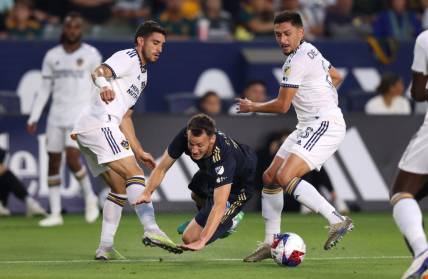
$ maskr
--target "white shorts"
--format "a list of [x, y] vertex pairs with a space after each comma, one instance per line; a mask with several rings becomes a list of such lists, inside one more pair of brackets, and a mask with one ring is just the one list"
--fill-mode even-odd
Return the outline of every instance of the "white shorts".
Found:
[[276, 156], [283, 158], [287, 158], [290, 153], [296, 154], [307, 163], [311, 170], [317, 169], [319, 171], [324, 163], [334, 154], [344, 139], [346, 132], [346, 125], [343, 119], [336, 119], [338, 118], [328, 119], [319, 119], [311, 123], [300, 125], [300, 127], [292, 132], [283, 143], [277, 153]]
[[129, 143], [123, 134], [118, 125], [113, 124], [109, 124], [104, 127], [82, 132], [77, 134], [77, 140], [81, 151], [84, 155], [91, 173], [96, 176], [108, 170], [107, 163], [131, 156], [135, 156], [131, 149]]
[[425, 121], [418, 131], [412, 138], [403, 154], [399, 163], [399, 169], [412, 173], [421, 174], [428, 174], [428, 121]]
[[66, 148], [64, 147], [69, 147], [78, 148], [78, 147], [77, 143], [70, 138], [70, 135], [72, 131], [72, 127], [61, 127], [53, 125], [48, 124], [46, 130], [46, 148], [48, 152], [56, 153], [60, 153]]

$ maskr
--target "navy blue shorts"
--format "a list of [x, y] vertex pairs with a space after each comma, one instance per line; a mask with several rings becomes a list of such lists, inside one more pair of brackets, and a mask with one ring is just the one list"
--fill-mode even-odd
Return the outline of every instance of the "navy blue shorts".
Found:
[[[225, 235], [230, 229], [232, 227], [233, 221], [232, 219], [241, 211], [246, 203], [250, 198], [247, 194], [243, 193], [236, 196], [231, 196], [228, 201], [230, 206], [226, 210], [224, 215], [216, 231], [208, 242], [207, 244], [211, 243], [221, 237]], [[214, 204], [213, 200], [212, 198], [208, 198], [205, 203], [203, 207], [197, 214], [195, 218], [196, 223], [202, 227], [205, 227], [208, 217]]]

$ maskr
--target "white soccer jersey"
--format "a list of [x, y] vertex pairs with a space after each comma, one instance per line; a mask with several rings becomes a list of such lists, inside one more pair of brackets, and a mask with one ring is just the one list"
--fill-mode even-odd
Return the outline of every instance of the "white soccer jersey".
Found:
[[299, 88], [292, 101], [292, 103], [296, 111], [299, 124], [310, 123], [321, 116], [334, 115], [343, 117], [340, 109], [338, 106], [338, 97], [336, 89], [332, 83], [329, 73], [330, 64], [312, 44], [303, 41], [300, 46], [292, 53], [287, 57], [282, 69], [283, 73], [283, 77], [280, 86], [285, 87]]
[[[414, 57], [411, 69], [412, 69], [412, 71], [420, 73], [424, 75], [428, 75], [428, 30], [427, 30], [418, 35], [418, 36], [415, 43], [414, 52]], [[425, 122], [428, 122], [428, 110], [425, 116]]]
[[120, 123], [125, 113], [134, 106], [145, 87], [147, 82], [147, 69], [142, 63], [135, 49], [126, 49], [115, 53], [102, 64], [111, 69], [113, 77], [109, 82], [116, 95], [113, 101], [107, 104], [102, 101], [99, 94], [100, 89], [96, 87], [91, 100], [90, 107], [82, 113], [74, 128], [75, 133], [86, 131], [104, 126], [107, 121], [114, 121]]
[[45, 105], [50, 93], [52, 93], [52, 102], [48, 117], [48, 125], [53, 125], [63, 127], [72, 127], [76, 119], [84, 107], [88, 105], [91, 97], [91, 93], [93, 85], [91, 78], [91, 72], [101, 63], [102, 59], [100, 54], [97, 49], [87, 44], [83, 43], [80, 48], [71, 53], [67, 53], [61, 44], [49, 50], [45, 55], [42, 66], [42, 77], [51, 81], [46, 88], [41, 88], [36, 98], [28, 123], [37, 122]]

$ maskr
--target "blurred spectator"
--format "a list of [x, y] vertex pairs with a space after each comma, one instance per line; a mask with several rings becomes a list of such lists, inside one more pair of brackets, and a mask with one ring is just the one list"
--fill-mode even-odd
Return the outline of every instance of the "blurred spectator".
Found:
[[369, 100], [365, 107], [365, 112], [368, 114], [411, 114], [411, 108], [409, 100], [403, 96], [404, 92], [404, 84], [402, 79], [396, 74], [391, 73], [387, 73], [382, 76], [381, 81], [377, 89], [378, 95]]
[[428, 0], [421, 0], [421, 2], [423, 7], [422, 24], [422, 28], [424, 29], [428, 29]]
[[112, 7], [115, 1], [111, 0], [68, 0], [69, 2], [68, 11], [75, 11], [81, 14], [84, 18], [86, 20], [91, 23], [97, 24], [101, 24], [107, 22], [111, 18], [112, 14]]
[[13, 7], [14, 1], [12, 0], [1, 0], [0, 3], [0, 14], [3, 14], [9, 11]]
[[[245, 87], [243, 92], [241, 95], [242, 98], [246, 98], [254, 102], [265, 102], [267, 99], [267, 88], [266, 83], [262, 80], [253, 80], [249, 82], [248, 82]], [[237, 109], [238, 111], [238, 106], [235, 104], [229, 108], [229, 114], [235, 115], [238, 114]], [[249, 115], [252, 113], [239, 113], [240, 116], [241, 115]]]
[[392, 38], [398, 40], [409, 40], [416, 37], [421, 31], [421, 23], [414, 12], [407, 9], [406, 4], [406, 0], [389, 0], [389, 9], [382, 11], [378, 16], [376, 20], [373, 25], [373, 30], [375, 35], [379, 38]]
[[117, 0], [114, 5], [112, 12], [115, 17], [121, 19], [125, 19], [129, 23], [135, 26], [145, 19], [149, 18], [151, 13], [151, 9], [149, 4], [147, 0]]
[[335, 39], [357, 39], [364, 35], [370, 33], [370, 26], [363, 23], [363, 21], [352, 13], [353, 0], [337, 0], [335, 5], [330, 7], [328, 10], [325, 21], [325, 29], [326, 36]]
[[163, 27], [167, 30], [168, 38], [169, 39], [183, 40], [187, 39], [194, 38], [196, 34], [196, 24], [195, 20], [190, 18], [186, 18], [182, 11], [183, 0], [166, 0], [165, 4], [166, 6], [165, 10], [160, 14], [158, 20]]
[[305, 33], [305, 39], [310, 40], [314, 40], [315, 38], [323, 36], [324, 32], [324, 27], [325, 11], [327, 4], [331, 3], [331, 0], [317, 1], [312, 1], [286, 0], [282, 0], [281, 5], [278, 11], [288, 10], [291, 11], [298, 12], [301, 16]]
[[37, 38], [41, 36], [43, 32], [43, 27], [41, 22], [36, 19], [32, 11], [33, 7], [33, 2], [29, 0], [16, 0], [14, 5], [6, 17], [5, 22], [5, 28], [8, 36], [12, 38], [27, 39]]
[[201, 40], [231, 40], [233, 37], [233, 23], [229, 13], [222, 9], [222, 0], [202, 0], [201, 3], [202, 8], [202, 12], [198, 19], [197, 23], [198, 29], [198, 35]]
[[266, 36], [272, 36], [273, 30], [273, 24], [274, 12], [272, 2], [267, 0], [248, 0], [247, 3], [242, 3], [241, 9], [239, 15], [239, 25], [237, 28], [236, 38], [239, 40], [245, 40], [252, 39], [255, 35], [255, 37]]
[[185, 112], [188, 114], [204, 113], [210, 116], [214, 116], [218, 115], [222, 113], [222, 102], [218, 94], [214, 91], [207, 91], [205, 94], [198, 99], [196, 107], [192, 107]]

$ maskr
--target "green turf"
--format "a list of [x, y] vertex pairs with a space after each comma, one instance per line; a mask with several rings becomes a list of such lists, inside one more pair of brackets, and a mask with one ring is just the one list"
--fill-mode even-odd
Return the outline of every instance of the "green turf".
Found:
[[[116, 248], [130, 261], [105, 263], [92, 261], [98, 242], [100, 227], [100, 221], [92, 225], [85, 224], [82, 216], [65, 216], [65, 226], [53, 228], [37, 228], [37, 219], [29, 219], [21, 217], [0, 218], [0, 278], [103, 278], [166, 278], [170, 279], [211, 278], [219, 279], [234, 278], [353, 278], [399, 278], [411, 262], [408, 251], [389, 214], [356, 214], [352, 215], [356, 228], [334, 250], [327, 252], [322, 249], [326, 236], [326, 232], [324, 219], [316, 215], [305, 216], [293, 214], [288, 214], [283, 217], [283, 230], [295, 232], [302, 236], [307, 246], [307, 255], [304, 262], [298, 268], [283, 268], [278, 266], [270, 259], [260, 263], [244, 263], [240, 260], [255, 248], [257, 240], [263, 239], [263, 220], [260, 214], [247, 214], [237, 232], [226, 239], [217, 241], [200, 252], [186, 252], [181, 255], [173, 255], [157, 248], [149, 248], [142, 245], [140, 239], [142, 231], [134, 214], [123, 216], [116, 239]], [[160, 225], [177, 243], [180, 239], [174, 229], [190, 215], [159, 214], [157, 218]]]

